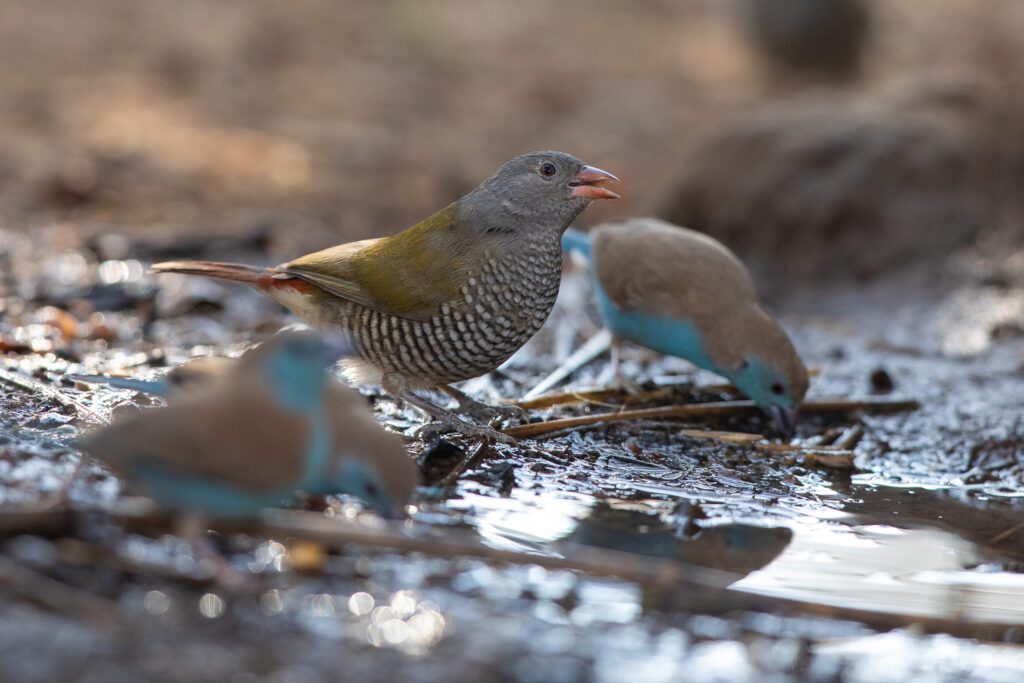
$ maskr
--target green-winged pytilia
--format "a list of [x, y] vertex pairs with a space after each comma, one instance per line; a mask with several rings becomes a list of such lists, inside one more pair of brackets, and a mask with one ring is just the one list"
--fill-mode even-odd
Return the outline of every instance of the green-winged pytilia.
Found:
[[282, 304], [314, 327], [343, 330], [356, 345], [360, 362], [347, 368], [350, 379], [362, 382], [379, 381], [388, 393], [403, 399], [442, 422], [448, 428], [472, 435], [501, 436], [493, 430], [465, 422], [412, 391], [438, 388], [457, 398], [464, 414], [480, 413], [480, 405], [447, 385], [487, 373], [508, 359], [540, 329], [553, 307], [560, 283], [562, 265], [561, 234], [594, 199], [618, 197], [603, 185], [617, 178], [566, 153], [545, 151], [517, 156], [463, 197], [419, 223], [395, 235], [335, 246], [271, 268], [216, 262], [171, 262], [154, 265], [153, 271], [193, 274], [243, 282]]

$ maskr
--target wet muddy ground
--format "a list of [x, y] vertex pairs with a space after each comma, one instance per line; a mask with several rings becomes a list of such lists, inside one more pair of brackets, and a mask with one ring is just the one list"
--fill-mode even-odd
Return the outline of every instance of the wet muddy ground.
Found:
[[[1021, 408], [1024, 402], [1021, 290], [963, 281], [959, 288], [937, 288], [927, 273], [904, 271], [859, 288], [812, 292], [776, 303], [814, 375], [810, 397], [880, 401], [880, 409], [808, 411], [788, 448], [761, 415], [745, 412], [688, 422], [648, 419], [565, 430], [511, 445], [482, 446], [455, 438], [429, 444], [409, 439], [409, 456], [419, 458], [427, 479], [409, 523], [389, 530], [349, 499], [299, 501], [307, 515], [378, 539], [360, 544], [266, 523], [243, 531], [222, 528], [214, 539], [233, 564], [253, 577], [253, 589], [237, 594], [212, 584], [165, 520], [125, 508], [117, 480], [90, 462], [69, 490], [71, 510], [26, 514], [60, 495], [78, 462], [73, 439], [85, 428], [152, 401], [128, 392], [72, 382], [70, 372], [152, 375], [193, 355], [236, 352], [293, 320], [253, 293], [196, 279], [143, 275], [154, 246], [108, 237], [90, 247], [50, 235], [5, 233], [0, 241], [4, 273], [0, 322], [0, 680], [334, 681], [787, 681], [1020, 680], [1024, 667], [1024, 536]], [[489, 400], [521, 397], [596, 330], [583, 277], [570, 271], [549, 325], [506, 366], [466, 388]], [[734, 399], [718, 380], [679, 361], [630, 350], [623, 370], [643, 386], [628, 408]], [[622, 409], [621, 395], [534, 410], [533, 421]], [[385, 425], [411, 435], [420, 419], [370, 388], [365, 390]], [[553, 391], [596, 386], [608, 360], [602, 355]], [[224, 242], [221, 255], [255, 262], [267, 258], [257, 242]], [[766, 435], [743, 445], [693, 435], [695, 429]], [[414, 541], [401, 554], [387, 548], [389, 534]], [[917, 400], [918, 409], [888, 411], [885, 401]]]

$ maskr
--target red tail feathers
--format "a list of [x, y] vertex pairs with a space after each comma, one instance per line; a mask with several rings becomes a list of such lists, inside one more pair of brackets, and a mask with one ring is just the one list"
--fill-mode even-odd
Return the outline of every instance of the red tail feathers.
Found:
[[171, 261], [155, 264], [151, 268], [151, 272], [158, 273], [177, 273], [204, 276], [219, 279], [243, 282], [259, 288], [266, 288], [271, 286], [274, 273], [271, 269], [233, 263], [206, 261]]
[[151, 267], [150, 272], [157, 273], [176, 273], [205, 276], [218, 279], [241, 282], [253, 286], [276, 300], [275, 292], [295, 291], [301, 294], [309, 294], [319, 289], [316, 285], [295, 277], [285, 276], [272, 269], [232, 263], [207, 261], [171, 261], [155, 264]]

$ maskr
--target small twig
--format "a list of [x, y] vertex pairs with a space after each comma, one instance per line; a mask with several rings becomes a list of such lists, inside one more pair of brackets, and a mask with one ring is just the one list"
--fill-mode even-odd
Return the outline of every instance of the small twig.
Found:
[[720, 614], [735, 611], [754, 611], [810, 615], [856, 621], [881, 629], [919, 626], [930, 632], [941, 632], [999, 641], [1014, 624], [965, 620], [961, 618], [927, 617], [824, 604], [803, 600], [755, 594], [729, 588], [742, 574], [669, 559], [661, 559], [614, 550], [571, 544], [559, 545], [560, 557], [487, 547], [471, 535], [445, 530], [443, 536], [413, 536], [405, 529], [389, 526], [368, 528], [311, 512], [268, 509], [263, 512], [256, 533], [271, 537], [301, 538], [338, 551], [349, 545], [387, 549], [401, 553], [419, 553], [444, 558], [473, 557], [494, 562], [576, 571], [596, 576], [612, 577], [641, 584], [653, 590], [657, 600], [676, 609]]
[[198, 563], [191, 569], [178, 567], [172, 562], [161, 562], [133, 555], [122, 547], [107, 546], [72, 538], [60, 538], [56, 543], [60, 560], [70, 564], [93, 567], [106, 565], [126, 574], [137, 577], [150, 577], [173, 580], [198, 585], [210, 585], [215, 578], [212, 572], [203, 574], [197, 569]]
[[866, 410], [876, 412], [899, 412], [909, 410], [917, 410], [921, 405], [916, 399], [873, 399], [869, 398], [863, 399], [849, 399], [835, 398], [833, 399], [820, 399], [808, 401], [802, 404], [800, 410], [805, 413], [842, 412]]
[[[691, 404], [687, 404], [586, 415], [516, 426], [504, 429], [504, 433], [517, 439], [532, 438], [554, 431], [578, 426], [604, 424], [623, 421], [646, 420], [689, 419], [743, 414], [759, 410], [752, 401], [725, 401]], [[920, 405], [914, 400], [867, 399], [861, 400], [824, 399], [803, 403], [802, 412], [838, 412], [858, 410], [895, 411], [915, 409]]]
[[23, 374], [0, 368], [0, 382], [8, 384], [53, 401], [64, 407], [72, 410], [82, 419], [90, 419], [102, 424], [110, 424], [110, 419], [96, 412], [79, 401], [52, 387], [33, 378]]
[[455, 483], [458, 479], [469, 467], [473, 461], [487, 445], [487, 439], [480, 439], [471, 446], [464, 457], [440, 483], [439, 485], [442, 489], [447, 488]]
[[567, 569], [599, 576], [615, 577], [651, 586], [674, 587], [684, 583], [723, 588], [740, 578], [740, 574], [669, 560], [660, 560], [619, 551], [580, 546], [560, 547], [561, 555], [555, 556], [492, 548], [481, 543], [474, 537], [447, 530], [443, 539], [436, 536], [413, 536], [404, 531], [390, 528], [367, 528], [330, 519], [318, 513], [272, 509], [266, 509], [261, 516], [261, 532], [271, 536], [291, 536], [310, 540], [331, 548], [340, 548], [350, 544], [386, 548], [401, 552], [416, 552], [444, 558], [471, 557], [512, 564], [536, 565], [549, 569]]
[[816, 447], [828, 447], [845, 432], [845, 428], [841, 427], [832, 427], [821, 433], [808, 438], [804, 442], [806, 445]]
[[[855, 453], [849, 450], [804, 448], [794, 447], [785, 451], [802, 456], [805, 464], [812, 465], [818, 465], [834, 469], [847, 470], [853, 469], [854, 465]], [[772, 444], [758, 444], [758, 450], [765, 450], [778, 451], [783, 449], [763, 448]]]
[[52, 536], [70, 533], [73, 528], [74, 515], [68, 507], [32, 506], [28, 508], [16, 509], [0, 509], [0, 539], [7, 537], [25, 534]]
[[[739, 390], [731, 383], [700, 385], [684, 382], [666, 384], [654, 389], [636, 394], [632, 394], [619, 387], [599, 387], [538, 395], [534, 395], [543, 382], [514, 404], [528, 410], [543, 409], [557, 406], [578, 403], [600, 403], [610, 398], [622, 398], [625, 403], [637, 403], [653, 401], [670, 396], [680, 387], [685, 387], [711, 394], [729, 393], [736, 394]], [[810, 369], [809, 374], [813, 376], [820, 372], [816, 369]]]
[[606, 388], [584, 389], [562, 393], [547, 394], [534, 398], [515, 401], [514, 404], [526, 410], [535, 410], [544, 409], [564, 404], [601, 402], [608, 398], [620, 396], [624, 393], [620, 388]]
[[853, 450], [863, 436], [864, 432], [863, 427], [859, 425], [853, 425], [845, 430], [833, 443], [832, 447], [841, 450]]
[[116, 628], [119, 622], [117, 606], [113, 603], [51, 578], [15, 561], [0, 556], [0, 585], [6, 586], [28, 601], [45, 607], [55, 612], [88, 621], [108, 629]]
[[[262, 510], [257, 522], [212, 521], [209, 528], [222, 534], [243, 533], [268, 537], [299, 539], [312, 542], [330, 549], [341, 549], [350, 544], [393, 550], [402, 553], [419, 553], [443, 558], [473, 557], [504, 563], [541, 566], [550, 569], [568, 569], [601, 576], [616, 577], [648, 585], [671, 587], [683, 582], [708, 586], [724, 587], [741, 578], [739, 574], [671, 560], [658, 560], [625, 552], [584, 546], [560, 546], [558, 555], [546, 555], [494, 548], [484, 545], [473, 533], [447, 528], [438, 534], [412, 535], [407, 528], [389, 523], [382, 523], [366, 526], [314, 512], [269, 508]], [[120, 506], [114, 515], [127, 529], [148, 535], [157, 535], [174, 530], [174, 520], [156, 509], [142, 505]]]
[[630, 421], [650, 419], [682, 419], [731, 414], [747, 411], [747, 405], [737, 407], [734, 403], [750, 403], [750, 407], [755, 407], [749, 402], [717, 402], [700, 404], [678, 405], [603, 413], [564, 418], [506, 428], [503, 433], [518, 439], [531, 438], [553, 431], [574, 427], [604, 424], [621, 421]]
[[1009, 538], [1022, 529], [1024, 529], [1024, 521], [995, 535], [988, 541], [988, 545], [995, 545]]
[[552, 388], [598, 356], [607, 351], [611, 347], [612, 335], [607, 329], [602, 329], [572, 354], [557, 368], [523, 396], [523, 400], [531, 399], [541, 395]]
[[694, 438], [701, 438], [724, 443], [737, 444], [751, 444], [764, 440], [764, 436], [760, 434], [741, 432], [692, 429], [681, 429], [676, 431], [677, 434]]
[[527, 400], [514, 401], [515, 405], [527, 410], [544, 409], [562, 405], [581, 403], [608, 405], [605, 401], [612, 398], [620, 399], [624, 405], [656, 401], [660, 399], [673, 397], [678, 387], [691, 387], [713, 393], [719, 393], [718, 391], [704, 386], [696, 386], [688, 384], [680, 384], [660, 387], [656, 389], [633, 394], [624, 389], [614, 387], [598, 388], [548, 394]]
[[714, 431], [690, 429], [677, 430], [678, 434], [698, 438], [704, 438], [722, 443], [746, 445], [753, 445], [758, 451], [767, 452], [781, 452], [802, 455], [806, 464], [814, 464], [837, 469], [849, 469], [853, 467], [855, 454], [849, 450], [834, 448], [810, 448], [798, 445], [769, 443], [765, 441], [763, 435], [740, 432]]
[[[255, 523], [217, 523], [212, 527], [221, 534], [242, 532], [267, 537], [302, 539], [329, 549], [340, 550], [349, 545], [386, 549], [401, 553], [417, 553], [444, 558], [473, 557], [499, 563], [541, 566], [550, 569], [561, 569], [623, 579], [664, 591], [656, 594], [660, 604], [667, 607], [720, 614], [733, 611], [756, 611], [811, 615], [857, 621], [882, 629], [917, 626], [929, 631], [993, 640], [1001, 639], [1013, 624], [926, 617], [822, 604], [801, 600], [754, 594], [728, 588], [741, 574], [668, 559], [660, 559], [613, 550], [568, 544], [559, 546], [560, 557], [497, 549], [482, 545], [475, 536], [448, 528], [439, 536], [414, 536], [405, 528], [388, 525], [362, 526], [313, 512], [267, 509]], [[104, 616], [109, 604], [86, 594], [84, 602], [77, 590], [58, 583], [45, 598], [66, 614], [83, 607], [82, 615]], [[136, 506], [135, 512], [124, 506], [121, 521], [152, 533], [166, 533], [173, 523], [167, 516]], [[31, 599], [52, 589], [50, 585], [38, 583], [34, 574], [27, 583], [20, 581], [20, 593]], [[13, 583], [6, 562], [0, 557], [0, 583]], [[70, 603], [64, 598], [63, 591], [74, 591]], [[665, 489], [675, 496], [683, 492], [673, 489]], [[39, 577], [45, 582], [57, 583], [46, 577]]]

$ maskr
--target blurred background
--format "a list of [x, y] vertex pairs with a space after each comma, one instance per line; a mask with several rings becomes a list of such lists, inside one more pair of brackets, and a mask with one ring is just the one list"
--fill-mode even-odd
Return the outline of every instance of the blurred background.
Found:
[[947, 264], [952, 250], [974, 246], [1000, 256], [986, 277], [1013, 278], [1024, 197], [1024, 103], [1024, 4], [1016, 0], [899, 0], [541, 1], [457, 0], [239, 1], [5, 0], [0, 12], [0, 230], [37, 233], [53, 243], [106, 232], [167, 238], [224, 233], [266, 239], [272, 256], [283, 258], [336, 242], [397, 231], [453, 200], [515, 154], [542, 148], [564, 149], [623, 178], [622, 201], [591, 208], [583, 224], [627, 214], [653, 214], [715, 234], [749, 260], [768, 295], [781, 289], [872, 278], [886, 270], [916, 263]]

